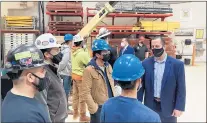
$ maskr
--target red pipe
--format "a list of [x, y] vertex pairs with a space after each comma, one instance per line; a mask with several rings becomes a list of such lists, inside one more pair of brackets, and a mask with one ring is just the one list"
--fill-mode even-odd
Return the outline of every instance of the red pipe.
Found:
[[82, 12], [78, 13], [73, 13], [63, 12], [59, 13], [61, 12], [46, 12], [46, 14], [51, 15], [55, 16], [53, 15], [59, 16], [57, 15], [62, 16], [81, 16], [82, 18], [83, 14]]
[[[106, 16], [109, 17], [138, 17], [153, 18], [163, 18], [171, 16], [173, 16], [173, 14], [136, 14], [122, 13], [116, 14], [118, 13], [112, 13]], [[88, 16], [91, 17], [95, 16], [95, 14], [92, 14], [88, 13]]]
[[[171, 32], [111, 32], [111, 34], [144, 34], [153, 35], [166, 34], [171, 34]], [[95, 32], [90, 33], [93, 35], [97, 35], [99, 33]]]
[[68, 33], [73, 34], [77, 34], [79, 32], [77, 31], [56, 31], [48, 30], [48, 33], [56, 34], [60, 34], [60, 33], [64, 34]]

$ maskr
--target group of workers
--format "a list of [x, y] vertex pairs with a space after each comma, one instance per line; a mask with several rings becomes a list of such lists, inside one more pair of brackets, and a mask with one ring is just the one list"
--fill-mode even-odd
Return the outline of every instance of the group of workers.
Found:
[[[72, 114], [75, 120], [79, 117], [81, 122], [133, 122], [177, 122], [177, 117], [179, 117], [185, 109], [186, 92], [185, 85], [185, 74], [183, 62], [175, 59], [167, 55], [165, 51], [165, 41], [160, 37], [155, 37], [151, 42], [151, 46], [154, 56], [148, 58], [148, 50], [144, 43], [144, 36], [140, 36], [138, 44], [134, 47], [129, 46], [129, 42], [127, 38], [123, 38], [121, 42], [121, 49], [118, 59], [116, 48], [109, 46], [109, 40], [110, 32], [105, 28], [101, 28], [98, 35], [92, 44], [92, 58], [86, 45], [87, 38], [76, 35], [66, 34], [64, 38], [65, 42], [61, 46], [53, 35], [48, 33], [40, 35], [33, 44], [23, 44], [17, 47], [13, 48], [8, 52], [5, 67], [7, 74], [13, 82], [13, 88], [7, 94], [2, 105], [2, 122], [65, 122], [68, 114]], [[72, 87], [72, 105], [73, 111], [69, 109], [69, 99]], [[90, 117], [86, 115], [88, 109]], [[117, 91], [117, 87], [122, 91]]]

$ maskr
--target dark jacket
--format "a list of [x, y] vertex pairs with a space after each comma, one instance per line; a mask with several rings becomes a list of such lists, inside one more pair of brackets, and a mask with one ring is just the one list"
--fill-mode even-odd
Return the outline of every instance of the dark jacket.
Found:
[[51, 120], [53, 121], [51, 122], [65, 122], [65, 120], [67, 116], [67, 102], [64, 89], [63, 86], [63, 84], [60, 78], [47, 66], [46, 68], [47, 74], [46, 72], [46, 76], [48, 79], [47, 84], [47, 88], [41, 92], [36, 95], [36, 98], [44, 104], [46, 105], [46, 108], [48, 108]]
[[117, 58], [117, 51], [115, 47], [111, 47], [110, 52], [110, 60], [108, 61], [109, 63], [112, 67], [113, 69], [113, 64], [114, 64]]
[[[162, 81], [161, 96], [161, 107], [163, 115], [167, 116], [171, 116], [174, 109], [180, 110], [181, 111], [185, 111], [186, 93], [185, 76], [184, 63], [180, 61], [169, 56], [167, 56], [167, 59], [165, 64], [165, 68]], [[139, 92], [138, 93], [138, 98], [141, 102], [143, 99], [143, 95], [145, 92], [144, 103], [145, 105], [152, 109], [154, 109], [153, 105], [154, 99], [154, 66], [155, 60], [154, 62], [154, 57], [151, 57], [143, 61], [143, 66], [145, 69], [145, 73], [143, 77], [143, 85]]]
[[119, 53], [119, 56], [126, 54], [133, 54], [134, 56], [135, 52], [133, 47], [132, 49], [132, 47], [128, 45], [128, 47], [124, 50], [123, 54], [122, 52], [124, 48], [121, 49]]

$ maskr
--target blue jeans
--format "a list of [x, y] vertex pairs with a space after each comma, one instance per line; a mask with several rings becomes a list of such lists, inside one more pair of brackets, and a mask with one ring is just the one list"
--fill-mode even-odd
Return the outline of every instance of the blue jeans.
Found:
[[70, 96], [71, 87], [72, 79], [71, 81], [71, 76], [61, 75], [62, 80], [63, 78], [63, 83], [64, 89], [67, 97], [67, 101], [69, 96]]

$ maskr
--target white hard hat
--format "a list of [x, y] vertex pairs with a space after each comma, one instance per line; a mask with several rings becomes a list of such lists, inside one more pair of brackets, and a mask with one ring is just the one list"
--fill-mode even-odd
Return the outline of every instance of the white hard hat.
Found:
[[95, 37], [98, 39], [99, 39], [106, 36], [110, 35], [111, 33], [109, 30], [104, 27], [103, 27], [99, 29], [99, 34]]
[[53, 35], [49, 33], [46, 33], [41, 35], [35, 40], [35, 44], [38, 49], [44, 49], [58, 47], [62, 46], [59, 44], [57, 44], [57, 40]]
[[78, 34], [74, 36], [73, 37], [73, 42], [79, 42], [85, 40]]

